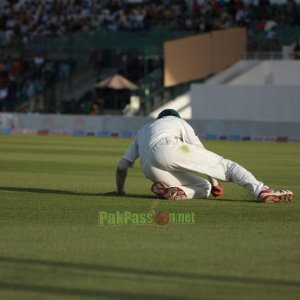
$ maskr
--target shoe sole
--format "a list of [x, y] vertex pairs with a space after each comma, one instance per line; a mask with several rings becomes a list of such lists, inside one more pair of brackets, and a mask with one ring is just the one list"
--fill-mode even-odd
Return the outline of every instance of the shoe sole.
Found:
[[173, 201], [181, 200], [185, 200], [188, 198], [187, 197], [184, 191], [181, 189], [177, 187], [168, 187], [163, 184], [164, 183], [157, 182], [152, 185], [151, 190], [152, 192], [161, 198], [167, 200], [175, 200]]
[[168, 192], [171, 196], [172, 195], [170, 200], [176, 200], [174, 201], [182, 200], [186, 200], [187, 198], [187, 197], [184, 191], [181, 189], [177, 187], [170, 187], [172, 188], [168, 188]]
[[262, 200], [263, 203], [274, 203], [289, 202], [293, 201], [294, 195], [293, 193], [289, 192], [285, 192], [284, 194], [280, 195], [269, 195], [265, 196]]
[[164, 196], [166, 192], [167, 186], [164, 185], [164, 184], [157, 182], [158, 183], [153, 183], [152, 188], [151, 186], [151, 191], [155, 194], [160, 197], [163, 197]]

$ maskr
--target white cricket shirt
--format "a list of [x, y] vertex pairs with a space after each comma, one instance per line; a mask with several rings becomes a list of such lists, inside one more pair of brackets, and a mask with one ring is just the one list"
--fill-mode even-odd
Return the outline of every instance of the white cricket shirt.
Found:
[[202, 144], [192, 128], [185, 120], [172, 116], [167, 116], [156, 120], [143, 126], [137, 133], [134, 140], [130, 146], [127, 150], [123, 157], [125, 159], [132, 163], [134, 163], [139, 156], [142, 162], [147, 158], [148, 152], [157, 144], [161, 141], [166, 138], [170, 138], [179, 139], [184, 143], [197, 145]]

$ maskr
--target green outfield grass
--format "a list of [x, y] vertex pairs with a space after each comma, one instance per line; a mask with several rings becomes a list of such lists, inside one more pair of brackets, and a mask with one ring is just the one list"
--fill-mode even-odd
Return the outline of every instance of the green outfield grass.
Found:
[[[150, 192], [150, 182], [144, 178], [138, 163], [129, 173], [126, 197], [106, 197], [105, 192], [114, 190], [115, 167], [121, 155], [130, 143], [130, 139], [84, 137], [8, 136], [1, 135], [0, 143], [0, 299], [126, 299], [130, 300], [147, 299], [264, 299], [299, 299], [300, 291], [300, 160], [300, 144], [267, 142], [230, 142], [226, 141], [204, 142], [207, 148], [240, 163], [273, 188], [291, 189], [296, 195], [294, 203], [274, 204], [263, 204], [255, 202], [245, 190], [231, 183], [225, 183], [225, 194], [222, 200], [213, 199], [172, 202], [158, 201]], [[195, 224], [143, 225], [98, 226], [98, 215], [99, 211], [143, 213], [166, 211], [170, 213], [195, 213]]]

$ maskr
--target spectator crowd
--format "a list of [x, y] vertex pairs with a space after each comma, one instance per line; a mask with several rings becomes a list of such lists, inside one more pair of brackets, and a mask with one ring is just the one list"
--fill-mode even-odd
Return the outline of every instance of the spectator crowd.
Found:
[[57, 81], [69, 78], [75, 67], [75, 62], [72, 60], [47, 60], [41, 55], [37, 55], [31, 59], [19, 58], [15, 58], [8, 56], [0, 60], [0, 111], [10, 111], [14, 109], [16, 105], [21, 104], [27, 100], [29, 100], [38, 95], [38, 96], [43, 97], [43, 92], [46, 87], [50, 87]]
[[[284, 25], [293, 26], [300, 26], [300, 8], [294, 0], [287, 0], [282, 4], [275, 4], [267, 0], [165, 0], [143, 1], [107, 0], [2, 0], [0, 4], [0, 47], [6, 47], [22, 45], [26, 46], [35, 41], [40, 41], [44, 38], [52, 38], [66, 36], [79, 32], [106, 31], [130, 31], [141, 32], [149, 30], [154, 26], [165, 26], [174, 31], [187, 31], [197, 33], [207, 32], [237, 26], [248, 27], [249, 42], [256, 33], [265, 32], [269, 47], [268, 50], [276, 50], [277, 29]], [[0, 52], [0, 110], [11, 110], [14, 104], [20, 100], [24, 101], [41, 94], [59, 80], [68, 78], [75, 68], [74, 61], [47, 59], [42, 55], [38, 54], [33, 58], [21, 57], [14, 57]], [[259, 47], [255, 41], [247, 44], [253, 51]], [[299, 47], [295, 53], [299, 52]]]
[[300, 25], [299, 12], [295, 0], [286, 0], [283, 5], [271, 5], [269, 0], [182, 0], [167, 0], [139, 1], [132, 4], [128, 1], [114, 0], [108, 1], [98, 0], [5, 0], [0, 11], [0, 44], [7, 45], [14, 42], [19, 42], [27, 44], [36, 39], [48, 37], [58, 37], [77, 32], [87, 32], [97, 30], [146, 30], [155, 25], [166, 25], [175, 30], [191, 30], [199, 32], [203, 32], [236, 26], [249, 26], [254, 24], [255, 29], [259, 30], [263, 28], [266, 22], [271, 20], [279, 26], [285, 23]]

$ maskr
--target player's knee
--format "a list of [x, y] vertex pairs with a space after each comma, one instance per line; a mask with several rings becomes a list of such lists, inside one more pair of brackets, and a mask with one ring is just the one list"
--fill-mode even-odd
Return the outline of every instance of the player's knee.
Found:
[[212, 187], [212, 186], [209, 181], [202, 181], [197, 187], [197, 191], [195, 196], [198, 198], [203, 199], [208, 198], [208, 197], [210, 194]]
[[208, 198], [211, 192], [212, 186], [210, 182], [208, 180], [206, 186], [205, 190], [206, 194], [206, 198]]

